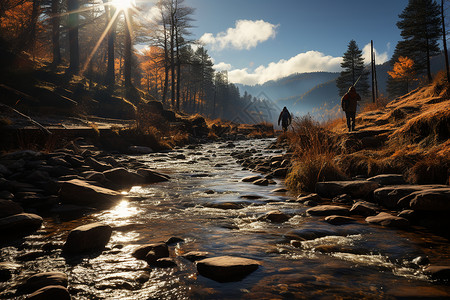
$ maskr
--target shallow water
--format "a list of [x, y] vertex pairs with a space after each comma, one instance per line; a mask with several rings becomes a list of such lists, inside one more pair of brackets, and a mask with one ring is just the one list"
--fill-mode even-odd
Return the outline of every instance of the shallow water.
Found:
[[[450, 252], [448, 241], [423, 231], [400, 231], [368, 225], [361, 219], [353, 225], [335, 226], [325, 223], [322, 217], [310, 217], [305, 214], [306, 208], [301, 204], [289, 201], [293, 195], [270, 192], [276, 188], [284, 186], [282, 181], [263, 187], [241, 182], [240, 178], [256, 174], [242, 169], [229, 154], [237, 150], [256, 149], [260, 155], [273, 154], [271, 150], [265, 150], [271, 140], [236, 141], [236, 149], [224, 148], [222, 143], [207, 144], [193, 150], [186, 149], [137, 157], [147, 165], [171, 176], [171, 181], [140, 187], [133, 187], [118, 205], [110, 209], [72, 220], [57, 216], [45, 219], [43, 230], [26, 238], [23, 246], [2, 248], [1, 253], [3, 261], [13, 261], [19, 255], [40, 247], [48, 241], [63, 243], [70, 229], [96, 220], [111, 225], [114, 229], [107, 251], [88, 256], [72, 258], [63, 258], [60, 249], [26, 263], [15, 276], [13, 285], [9, 282], [0, 285], [0, 298], [14, 298], [14, 284], [36, 272], [61, 271], [69, 275], [69, 289], [74, 299], [265, 299], [301, 298], [310, 299], [393, 299], [403, 291], [412, 291], [412, 295], [441, 295], [444, 299], [450, 295], [450, 286], [431, 281], [410, 261], [417, 256], [428, 256], [432, 263], [450, 263]], [[219, 283], [197, 274], [195, 264], [178, 256], [191, 250], [208, 251], [211, 256], [230, 255], [251, 258], [261, 262], [263, 266], [240, 282]], [[148, 268], [147, 263], [131, 257], [131, 253], [138, 245], [167, 240], [173, 236], [183, 238], [185, 242], [170, 247], [171, 257], [176, 257], [177, 268]], [[296, 235], [319, 229], [329, 234], [324, 237], [302, 242], [298, 249], [288, 243]], [[276, 209], [293, 216], [288, 222], [278, 224], [258, 220], [264, 213]], [[225, 209], [207, 208], [208, 204], [219, 202], [239, 202], [245, 207], [241, 209]], [[256, 201], [239, 198], [246, 195], [261, 196]], [[174, 158], [178, 154], [184, 154], [185, 158]]]

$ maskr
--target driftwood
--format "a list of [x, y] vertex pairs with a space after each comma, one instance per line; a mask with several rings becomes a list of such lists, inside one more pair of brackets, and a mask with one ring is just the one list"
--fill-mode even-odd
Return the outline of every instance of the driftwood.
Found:
[[49, 135], [53, 134], [46, 128], [38, 122], [33, 119], [30, 117], [9, 106], [5, 104], [0, 103], [0, 106], [5, 107], [22, 117], [26, 119], [32, 123], [33, 124], [37, 126], [43, 131]]

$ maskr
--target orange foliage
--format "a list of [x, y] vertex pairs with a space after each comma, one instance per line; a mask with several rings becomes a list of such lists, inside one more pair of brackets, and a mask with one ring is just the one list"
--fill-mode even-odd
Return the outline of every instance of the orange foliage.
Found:
[[408, 80], [412, 80], [415, 76], [416, 75], [414, 69], [413, 70], [414, 65], [414, 61], [411, 59], [407, 57], [400, 56], [397, 62], [395, 62], [394, 66], [392, 71], [388, 71], [388, 73], [393, 79]]
[[161, 87], [162, 81], [163, 83], [165, 72], [163, 63], [164, 59], [164, 53], [162, 48], [152, 46], [144, 51], [142, 57], [141, 68], [143, 72], [143, 76], [141, 80], [141, 85], [145, 87], [148, 93], [157, 96]]
[[[5, 6], [9, 7], [9, 9], [5, 11], [4, 15], [0, 19], [0, 32], [4, 35], [9, 39], [15, 39], [19, 38], [22, 33], [27, 30], [30, 24], [33, 5], [33, 1], [13, 0], [5, 0], [9, 2]], [[37, 26], [37, 30], [42, 30], [42, 25], [38, 23]]]

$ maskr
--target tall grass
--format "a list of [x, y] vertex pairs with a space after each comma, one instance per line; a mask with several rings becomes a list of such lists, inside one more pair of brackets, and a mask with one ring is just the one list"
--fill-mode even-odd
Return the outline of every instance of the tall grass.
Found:
[[315, 190], [316, 183], [321, 181], [340, 180], [347, 178], [337, 165], [334, 160], [337, 154], [337, 150], [333, 141], [331, 133], [323, 126], [309, 115], [301, 117], [294, 119], [292, 126], [293, 130], [288, 133], [288, 139], [293, 151], [293, 165], [286, 179], [287, 186], [294, 190], [311, 192]]

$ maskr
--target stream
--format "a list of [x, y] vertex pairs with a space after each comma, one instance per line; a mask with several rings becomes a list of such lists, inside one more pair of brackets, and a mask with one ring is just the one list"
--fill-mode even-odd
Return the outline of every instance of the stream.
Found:
[[[20, 247], [6, 247], [1, 249], [2, 261], [14, 261], [16, 257], [49, 242], [63, 243], [69, 231], [78, 226], [98, 221], [113, 226], [113, 233], [106, 250], [89, 256], [65, 258], [59, 249], [31, 261], [24, 262], [15, 282], [39, 272], [60, 271], [69, 276], [69, 291], [74, 299], [318, 299], [395, 299], [410, 295], [449, 298], [450, 288], [448, 284], [431, 281], [412, 260], [419, 256], [428, 257], [431, 262], [450, 262], [450, 251], [448, 241], [423, 230], [398, 230], [369, 225], [361, 217], [355, 224], [336, 226], [324, 222], [322, 217], [309, 216], [304, 212], [309, 208], [293, 201], [294, 195], [272, 191], [285, 186], [281, 179], [268, 186], [259, 186], [239, 181], [244, 177], [257, 174], [242, 168], [230, 154], [235, 151], [254, 150], [256, 156], [275, 155], [280, 150], [268, 150], [271, 139], [235, 141], [235, 147], [229, 148], [227, 143], [209, 143], [193, 149], [184, 148], [165, 153], [157, 153], [133, 157], [158, 171], [171, 176], [171, 181], [132, 188], [127, 197], [111, 209], [97, 212], [77, 218], [70, 218], [58, 215], [47, 217], [41, 230], [25, 238], [25, 243]], [[196, 264], [179, 256], [190, 251], [208, 251], [210, 257], [226, 255], [250, 258], [260, 261], [262, 266], [239, 282], [220, 283], [197, 274]], [[140, 245], [167, 240], [171, 237], [179, 237], [185, 241], [170, 246], [170, 256], [175, 258], [177, 268], [150, 268], [145, 261], [138, 260], [130, 255]], [[298, 230], [331, 231], [329, 235], [305, 241], [295, 248], [289, 242]], [[279, 210], [293, 217], [283, 223], [273, 223], [258, 219], [271, 210]], [[218, 209], [210, 206], [222, 202], [236, 202], [242, 205], [242, 209]], [[12, 287], [0, 284], [0, 298], [13, 299]]]

